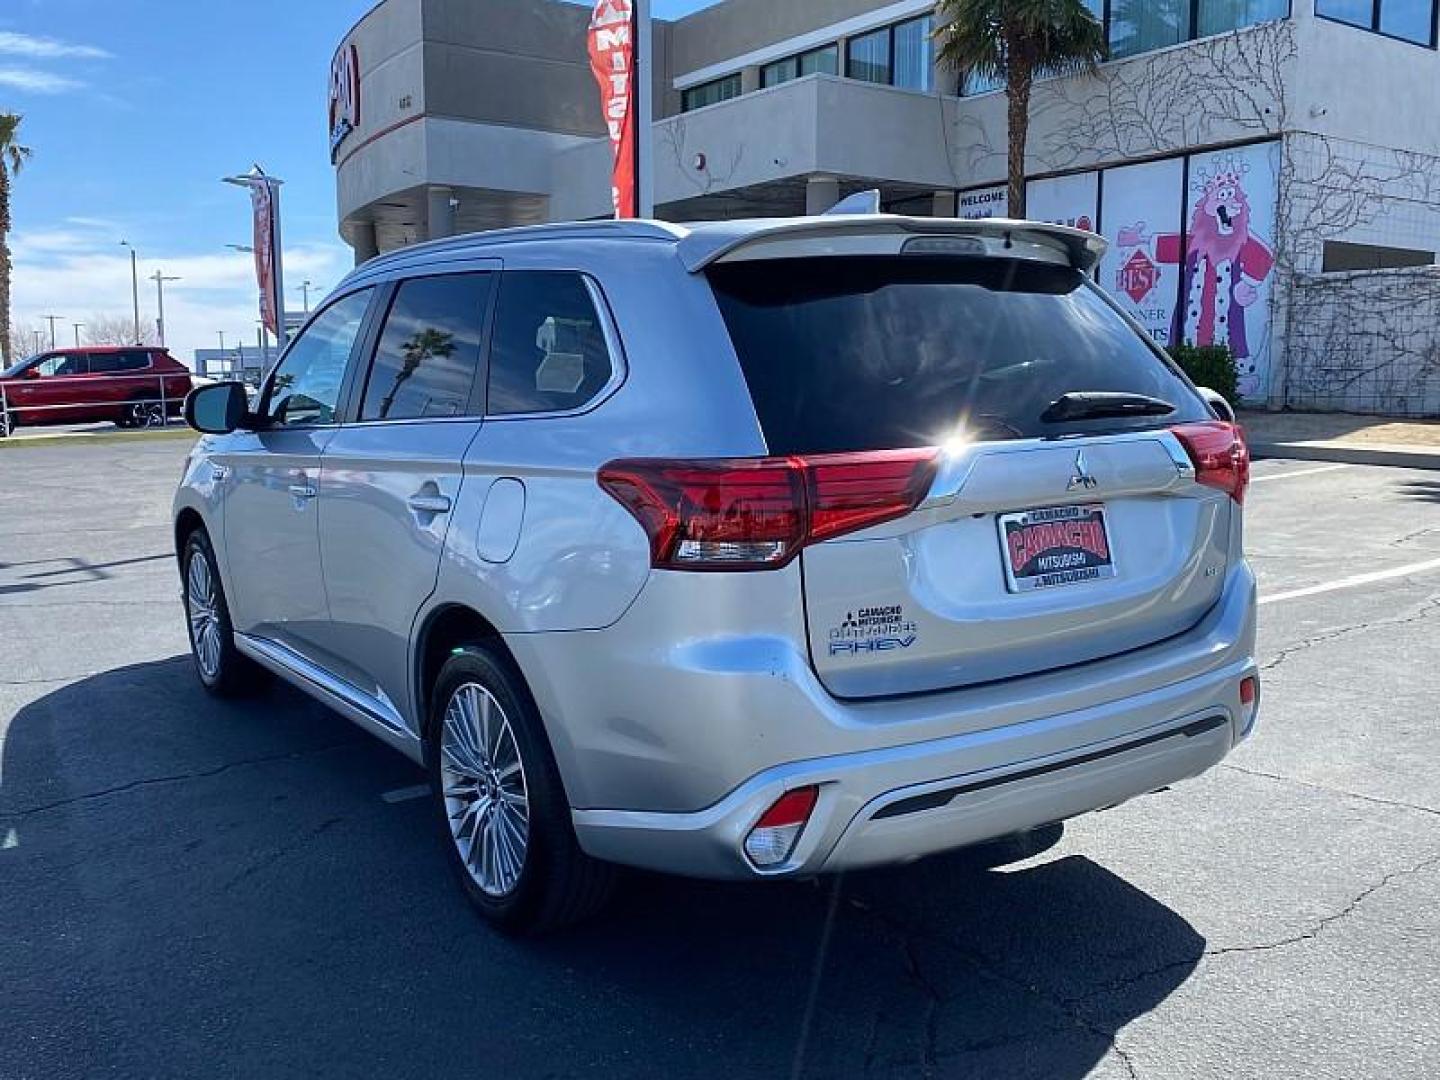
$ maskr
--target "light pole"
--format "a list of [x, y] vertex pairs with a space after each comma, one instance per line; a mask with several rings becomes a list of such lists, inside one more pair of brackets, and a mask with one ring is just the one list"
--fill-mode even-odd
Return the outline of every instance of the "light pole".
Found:
[[37, 329], [32, 331], [34, 342], [34, 347], [35, 353], [39, 353], [42, 349], [43, 345], [43, 332]]
[[142, 335], [141, 331], [138, 298], [138, 258], [136, 248], [126, 240], [120, 240], [121, 246], [129, 247], [132, 267], [132, 295], [135, 344], [141, 344]]
[[225, 332], [221, 330], [218, 332], [220, 349], [221, 355], [222, 353], [221, 359], [223, 362], [223, 356], [225, 349]]
[[45, 318], [49, 324], [50, 346], [52, 350], [56, 348], [56, 342], [55, 325], [57, 321], [63, 319], [63, 316], [47, 315]]
[[79, 348], [81, 344], [80, 339], [80, 330], [86, 325], [78, 322], [73, 324], [75, 340], [75, 347]]
[[164, 299], [164, 283], [183, 280], [179, 277], [173, 276], [165, 276], [161, 270], [157, 269], [150, 279], [155, 281], [157, 286], [157, 295], [158, 311], [157, 324], [158, 344], [162, 347], [166, 345], [165, 332]]
[[320, 287], [316, 287], [308, 278], [300, 284], [300, 288], [303, 298], [303, 310], [306, 317], [308, 317], [310, 310], [310, 302], [309, 297], [312, 289], [319, 291]]

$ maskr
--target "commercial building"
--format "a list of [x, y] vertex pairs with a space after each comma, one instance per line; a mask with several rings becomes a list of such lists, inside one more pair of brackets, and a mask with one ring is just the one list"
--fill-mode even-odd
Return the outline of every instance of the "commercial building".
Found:
[[[1241, 362], [1243, 391], [1254, 403], [1440, 416], [1440, 122], [1434, 0], [1092, 0], [1106, 27], [1112, 57], [1097, 73], [1047, 80], [1036, 86], [1027, 163], [1029, 216], [1093, 227], [1112, 242], [1099, 281], [1160, 339], [1228, 343]], [[1003, 212], [1007, 101], [1002, 90], [960, 78], [934, 61], [932, 0], [725, 0], [688, 17], [654, 26], [654, 168], [657, 215], [674, 221], [823, 210], [851, 191], [878, 187], [886, 210], [917, 215], [987, 216]], [[586, 51], [587, 7], [552, 0], [383, 0], [348, 34], [335, 55], [330, 115], [341, 233], [359, 258], [453, 231], [608, 215], [610, 151]]]

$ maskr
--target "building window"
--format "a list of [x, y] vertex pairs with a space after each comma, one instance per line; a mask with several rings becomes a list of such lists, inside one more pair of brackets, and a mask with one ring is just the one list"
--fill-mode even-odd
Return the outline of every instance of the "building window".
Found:
[[798, 57], [790, 57], [765, 65], [761, 70], [761, 87], [766, 88], [790, 81], [798, 77], [799, 69]]
[[890, 54], [891, 32], [889, 27], [849, 40], [847, 48], [847, 66], [846, 73], [849, 78], [874, 83], [887, 84], [891, 83], [891, 69]]
[[684, 90], [682, 94], [682, 111], [688, 112], [740, 96], [742, 89], [741, 75], [737, 73]]
[[1243, 27], [1285, 18], [1289, 12], [1289, 0], [1198, 0], [1196, 37], [1205, 37], [1219, 34]]
[[894, 26], [894, 85], [905, 89], [926, 92], [932, 91], [934, 84], [934, 64], [932, 40], [933, 26], [932, 17], [928, 15]]
[[779, 85], [797, 78], [815, 74], [839, 75], [839, 46], [832, 44], [764, 65], [761, 70], [761, 88]]
[[852, 79], [895, 86], [909, 90], [928, 92], [934, 89], [933, 18], [927, 15], [849, 39], [847, 46], [846, 75]]
[[1331, 241], [1325, 241], [1323, 248], [1322, 271], [1326, 273], [1406, 268], [1434, 265], [1435, 253], [1430, 251]]
[[1417, 44], [1434, 47], [1435, 43], [1435, 0], [1316, 0], [1315, 13], [1322, 17]]
[[801, 55], [799, 59], [801, 76], [816, 74], [839, 75], [839, 48], [837, 43], [812, 50]]
[[1180, 43], [1193, 37], [1190, 0], [1118, 0], [1113, 3], [1108, 35], [1111, 58], [1118, 59]]

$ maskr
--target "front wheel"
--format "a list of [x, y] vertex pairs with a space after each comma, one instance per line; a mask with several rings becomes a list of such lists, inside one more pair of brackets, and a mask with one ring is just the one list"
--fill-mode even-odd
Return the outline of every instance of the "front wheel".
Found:
[[492, 923], [509, 932], [542, 932], [578, 922], [601, 908], [612, 891], [615, 869], [583, 854], [574, 835], [566, 795], [536, 708], [525, 686], [507, 658], [485, 647], [474, 646], [456, 651], [444, 665], [434, 687], [429, 752], [433, 798], [448, 857], [469, 900]]
[[216, 696], [229, 697], [249, 692], [264, 684], [263, 669], [236, 650], [230, 616], [213, 549], [204, 530], [197, 528], [185, 541], [182, 558], [183, 599], [186, 611], [188, 633], [196, 672], [205, 689]]

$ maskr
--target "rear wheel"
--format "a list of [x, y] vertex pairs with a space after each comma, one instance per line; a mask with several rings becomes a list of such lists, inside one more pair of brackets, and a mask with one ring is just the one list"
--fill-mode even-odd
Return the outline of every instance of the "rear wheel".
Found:
[[166, 420], [166, 411], [162, 403], [148, 398], [138, 398], [125, 404], [114, 422], [119, 428], [130, 429], [164, 426]]
[[480, 645], [457, 650], [444, 665], [433, 689], [429, 753], [433, 800], [448, 856], [469, 901], [491, 922], [509, 932], [542, 932], [578, 922], [597, 911], [611, 895], [616, 869], [583, 854], [574, 835], [567, 798], [537, 711], [522, 680], [505, 657]]
[[203, 528], [197, 528], [185, 541], [182, 558], [183, 598], [186, 610], [188, 634], [197, 675], [206, 691], [221, 697], [237, 696], [257, 689], [267, 681], [263, 669], [236, 650], [230, 616], [212, 547]]

